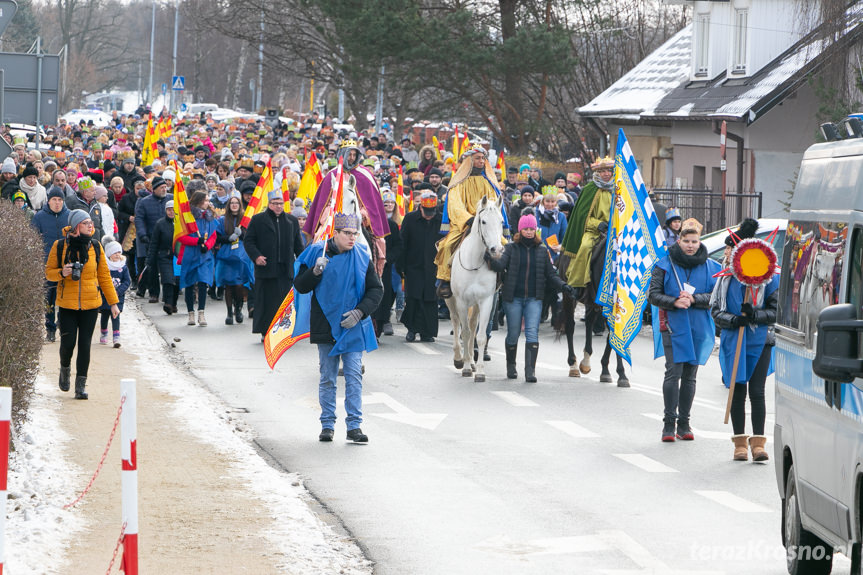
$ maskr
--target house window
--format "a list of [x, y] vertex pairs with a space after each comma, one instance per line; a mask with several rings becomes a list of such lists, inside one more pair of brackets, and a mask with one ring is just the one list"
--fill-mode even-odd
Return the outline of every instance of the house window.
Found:
[[709, 28], [710, 18], [709, 14], [699, 14], [696, 18], [695, 41], [695, 76], [708, 76], [709, 36]]
[[748, 10], [735, 10], [735, 17], [734, 40], [734, 50], [733, 73], [746, 73], [748, 25]]

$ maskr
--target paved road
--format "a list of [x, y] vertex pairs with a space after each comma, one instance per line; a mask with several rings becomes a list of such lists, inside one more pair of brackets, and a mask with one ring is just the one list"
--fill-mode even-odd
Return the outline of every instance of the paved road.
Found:
[[[248, 326], [223, 326], [223, 302], [210, 302], [207, 328], [185, 326], [185, 315], [166, 317], [157, 304], [143, 306], [167, 342], [179, 337], [177, 351], [203, 383], [244, 415], [257, 434], [259, 446], [286, 468], [306, 476], [306, 485], [359, 541], [382, 574], [540, 573], [617, 574], [655, 573], [779, 575], [785, 573], [780, 536], [779, 498], [772, 465], [731, 462], [730, 428], [721, 424], [726, 396], [715, 357], [700, 371], [693, 415], [695, 442], [660, 443], [662, 363], [652, 361], [652, 341], [641, 336], [633, 349], [632, 389], [598, 383], [598, 367], [581, 379], [567, 378], [565, 343], [555, 342], [547, 325], [542, 325], [537, 385], [505, 379], [502, 330], [491, 339], [492, 361], [487, 367], [487, 383], [476, 384], [451, 366], [451, 337], [443, 334], [435, 344], [405, 343], [401, 326], [365, 359], [363, 430], [371, 437], [368, 447], [345, 443], [343, 418], [337, 423], [335, 443], [318, 443], [317, 348], [303, 341], [287, 353], [272, 373], [266, 366], [261, 345]], [[768, 435], [773, 426], [773, 378], [768, 381]], [[834, 573], [849, 573], [850, 561], [837, 557]], [[449, 322], [442, 322], [441, 334], [449, 333]]]

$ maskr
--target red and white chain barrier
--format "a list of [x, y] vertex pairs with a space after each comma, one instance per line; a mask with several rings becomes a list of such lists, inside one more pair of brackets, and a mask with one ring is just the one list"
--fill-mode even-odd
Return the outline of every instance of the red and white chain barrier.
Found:
[[5, 562], [5, 529], [7, 498], [8, 460], [10, 443], [11, 423], [12, 389], [4, 386], [0, 391], [0, 575], [3, 573]]
[[122, 518], [124, 527], [123, 544], [123, 557], [120, 569], [127, 575], [138, 575], [138, 487], [137, 464], [136, 385], [135, 379], [122, 379], [121, 384], [121, 393], [126, 403], [121, 415], [122, 501]]

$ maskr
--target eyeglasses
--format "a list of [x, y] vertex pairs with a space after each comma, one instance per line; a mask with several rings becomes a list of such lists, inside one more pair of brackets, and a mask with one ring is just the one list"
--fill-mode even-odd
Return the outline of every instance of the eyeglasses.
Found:
[[360, 236], [360, 232], [358, 231], [355, 232], [347, 230], [339, 230], [339, 232], [349, 236], [356, 237]]

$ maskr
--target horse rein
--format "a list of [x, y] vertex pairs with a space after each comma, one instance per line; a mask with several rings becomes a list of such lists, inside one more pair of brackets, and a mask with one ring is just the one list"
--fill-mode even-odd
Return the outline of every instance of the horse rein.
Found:
[[[479, 234], [482, 243], [485, 249], [484, 251], [484, 255], [490, 252], [488, 246], [484, 237], [481, 230], [482, 223], [477, 214], [474, 218], [475, 225]], [[478, 271], [486, 263], [484, 256], [482, 261], [477, 268], [467, 268], [463, 263], [461, 254], [461, 250], [459, 248], [458, 252], [459, 262], [462, 267], [467, 271]], [[472, 228], [471, 233], [474, 232]]]

